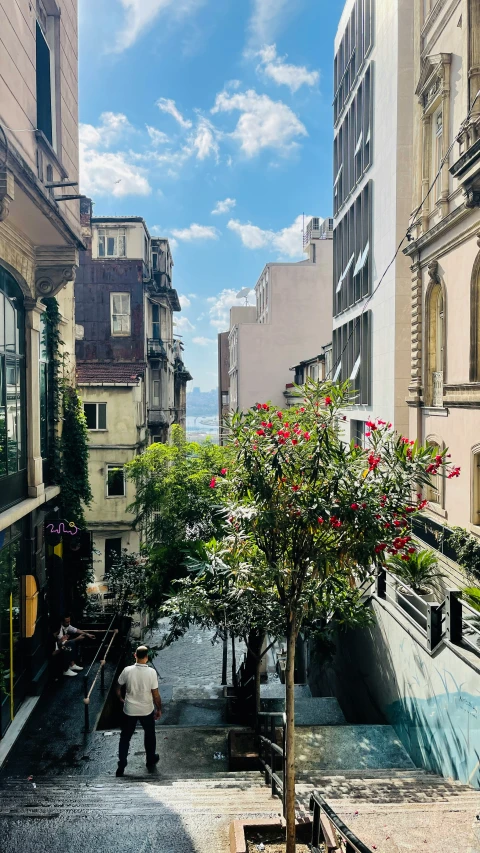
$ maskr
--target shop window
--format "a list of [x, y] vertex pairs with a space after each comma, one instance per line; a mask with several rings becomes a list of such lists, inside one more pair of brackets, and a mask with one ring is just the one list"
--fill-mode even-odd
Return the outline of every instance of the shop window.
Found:
[[126, 493], [125, 484], [125, 473], [123, 465], [109, 464], [107, 466], [106, 484], [107, 488], [107, 497], [124, 497]]

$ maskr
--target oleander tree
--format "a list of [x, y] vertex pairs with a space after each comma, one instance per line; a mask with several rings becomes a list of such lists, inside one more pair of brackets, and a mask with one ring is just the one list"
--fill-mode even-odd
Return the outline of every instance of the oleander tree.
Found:
[[211, 478], [210, 487], [221, 494], [227, 509], [227, 523], [252, 541], [263, 556], [261, 572], [245, 564], [241, 582], [255, 590], [269, 602], [274, 594], [282, 616], [277, 628], [287, 639], [286, 686], [286, 794], [287, 853], [295, 852], [295, 761], [294, 666], [296, 641], [300, 630], [309, 625], [314, 630], [331, 620], [353, 624], [358, 617], [359, 601], [352, 589], [379, 565], [384, 565], [388, 556], [397, 555], [407, 563], [414, 551], [410, 533], [410, 518], [426, 505], [421, 492], [433, 475], [456, 477], [461, 471], [451, 465], [448, 454], [395, 435], [391, 425], [381, 420], [368, 421], [365, 448], [345, 439], [341, 413], [353, 402], [349, 384], [317, 383], [310, 381], [299, 391], [298, 405], [284, 412], [262, 402], [246, 413], [233, 413], [228, 424], [233, 457], [223, 475]]
[[183, 428], [173, 425], [170, 444], [154, 443], [126, 465], [127, 475], [135, 484], [135, 499], [128, 509], [134, 513], [136, 527], [142, 530], [144, 538], [142, 556], [147, 558], [145, 570], [148, 576], [148, 602], [152, 612], [160, 606], [174, 579], [185, 576], [189, 559], [199, 555], [205, 542], [216, 535], [222, 528], [223, 518], [219, 504], [219, 495], [210, 488], [212, 476], [221, 474], [229, 451], [208, 440], [201, 443], [187, 441]]

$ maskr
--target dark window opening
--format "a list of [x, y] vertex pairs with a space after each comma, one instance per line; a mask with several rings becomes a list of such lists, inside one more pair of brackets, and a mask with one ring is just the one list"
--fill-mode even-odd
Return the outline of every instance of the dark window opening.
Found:
[[89, 430], [106, 430], [106, 403], [84, 403], [84, 412], [88, 431]]
[[124, 466], [120, 465], [107, 465], [107, 497], [125, 497], [125, 483]]
[[10, 505], [24, 496], [26, 489], [26, 414], [25, 391], [24, 324], [23, 297], [13, 277], [0, 267], [0, 478], [8, 477], [7, 485], [3, 484], [0, 489], [0, 509]]
[[37, 129], [43, 132], [48, 141], [53, 145], [52, 110], [51, 75], [50, 64], [50, 50], [41, 28], [37, 21], [36, 26], [36, 84], [37, 106]]
[[105, 540], [105, 573], [107, 574], [112, 568], [114, 564], [118, 561], [121, 556], [122, 544], [122, 537], [110, 538]]

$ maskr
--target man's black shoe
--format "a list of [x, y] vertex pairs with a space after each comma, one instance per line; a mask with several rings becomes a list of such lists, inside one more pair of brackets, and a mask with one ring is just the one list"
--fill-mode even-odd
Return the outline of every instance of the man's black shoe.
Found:
[[124, 771], [125, 767], [119, 764], [116, 771], [116, 777], [123, 777], [124, 775]]
[[147, 769], [153, 769], [155, 766], [159, 761], [159, 754], [155, 754], [153, 761], [150, 761], [146, 763]]

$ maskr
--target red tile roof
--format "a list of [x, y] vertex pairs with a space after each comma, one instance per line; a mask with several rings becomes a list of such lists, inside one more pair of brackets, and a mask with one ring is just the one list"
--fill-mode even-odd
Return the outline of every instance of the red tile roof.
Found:
[[107, 362], [99, 363], [81, 362], [77, 362], [77, 382], [79, 385], [88, 384], [135, 384], [143, 374], [146, 366], [144, 363], [129, 363]]

